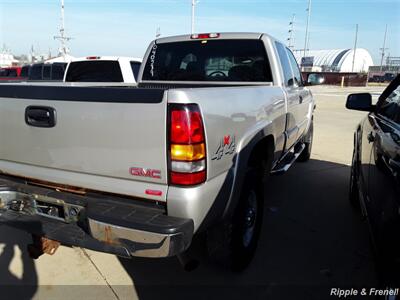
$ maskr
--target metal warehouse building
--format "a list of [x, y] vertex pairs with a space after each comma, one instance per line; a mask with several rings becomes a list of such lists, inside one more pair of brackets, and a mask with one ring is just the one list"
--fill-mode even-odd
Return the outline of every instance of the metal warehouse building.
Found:
[[[299, 65], [301, 65], [304, 71], [341, 72], [368, 72], [369, 67], [374, 65], [372, 58], [367, 49], [357, 48], [354, 55], [354, 49], [319, 50], [313, 50], [307, 51], [306, 56], [303, 58], [303, 51], [295, 51], [294, 53]], [[353, 57], [354, 59], [354, 68], [352, 67], [353, 63]]]

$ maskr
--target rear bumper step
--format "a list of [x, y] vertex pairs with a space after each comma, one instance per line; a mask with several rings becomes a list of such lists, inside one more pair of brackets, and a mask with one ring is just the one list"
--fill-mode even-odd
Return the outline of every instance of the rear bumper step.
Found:
[[82, 196], [29, 185], [12, 178], [0, 176], [0, 223], [57, 241], [68, 246], [76, 246], [126, 257], [136, 256], [145, 257], [165, 257], [174, 256], [186, 250], [190, 245], [194, 228], [192, 220], [172, 217], [165, 215], [165, 210], [137, 204], [129, 204], [130, 198], [123, 202], [92, 196]]

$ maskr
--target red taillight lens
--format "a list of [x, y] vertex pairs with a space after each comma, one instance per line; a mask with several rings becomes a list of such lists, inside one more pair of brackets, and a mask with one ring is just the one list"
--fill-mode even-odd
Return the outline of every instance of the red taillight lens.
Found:
[[188, 186], [203, 183], [206, 179], [206, 152], [204, 128], [201, 114], [197, 105], [193, 104], [171, 104], [169, 111], [170, 119], [169, 140], [170, 138], [169, 153], [170, 183], [176, 185]]
[[206, 172], [205, 170], [200, 172], [194, 173], [183, 173], [171, 172], [171, 182], [172, 184], [181, 185], [194, 185], [199, 184], [204, 182], [206, 178]]
[[202, 121], [200, 111], [191, 111], [187, 109], [185, 110], [173, 110], [171, 114], [171, 143], [184, 144], [200, 143], [204, 141], [204, 134]]

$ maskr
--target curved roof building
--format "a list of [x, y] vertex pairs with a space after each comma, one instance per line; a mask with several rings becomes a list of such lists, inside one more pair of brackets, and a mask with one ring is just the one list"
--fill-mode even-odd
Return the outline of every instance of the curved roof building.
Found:
[[[303, 51], [297, 51], [294, 53], [297, 60], [299, 64], [305, 67], [320, 67], [322, 71], [345, 72], [352, 72], [352, 66], [354, 53], [354, 49], [337, 49], [333, 50], [311, 50], [307, 52], [307, 56], [303, 59]], [[355, 52], [354, 67], [353, 72], [368, 72], [368, 68], [373, 65], [373, 61], [371, 56], [367, 50], [362, 48], [357, 48]]]

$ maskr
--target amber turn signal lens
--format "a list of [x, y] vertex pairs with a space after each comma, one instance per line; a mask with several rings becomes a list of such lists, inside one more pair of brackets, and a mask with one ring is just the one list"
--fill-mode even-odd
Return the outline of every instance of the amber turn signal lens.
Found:
[[205, 156], [205, 147], [204, 143], [200, 143], [202, 144], [188, 145], [171, 144], [171, 158], [172, 160], [189, 161], [193, 161], [203, 159]]

